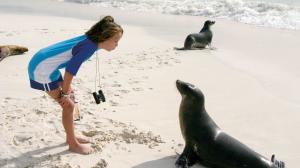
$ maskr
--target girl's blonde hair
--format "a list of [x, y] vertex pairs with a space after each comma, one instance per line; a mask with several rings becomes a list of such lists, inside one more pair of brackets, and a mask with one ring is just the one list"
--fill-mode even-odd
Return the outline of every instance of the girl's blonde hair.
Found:
[[119, 32], [123, 34], [123, 30], [121, 26], [114, 22], [114, 18], [110, 16], [106, 16], [103, 18], [98, 22], [94, 25], [85, 33], [90, 40], [96, 43], [99, 43], [104, 41], [112, 37]]

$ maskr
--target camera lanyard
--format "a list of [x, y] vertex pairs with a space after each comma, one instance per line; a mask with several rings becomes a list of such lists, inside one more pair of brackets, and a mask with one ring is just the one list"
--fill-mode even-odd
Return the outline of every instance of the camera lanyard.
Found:
[[99, 83], [98, 84], [99, 89], [101, 85], [100, 84], [100, 76], [101, 78], [100, 73], [100, 64], [98, 54], [98, 52], [96, 52], [96, 68], [95, 83], [95, 92], [97, 92], [97, 78], [98, 80]]

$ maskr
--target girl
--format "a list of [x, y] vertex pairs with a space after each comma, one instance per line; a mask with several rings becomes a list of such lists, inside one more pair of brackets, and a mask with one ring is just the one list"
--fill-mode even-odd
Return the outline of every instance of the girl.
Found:
[[[29, 63], [28, 70], [31, 88], [44, 91], [57, 102], [59, 103], [63, 110], [62, 117], [62, 121], [66, 134], [66, 140], [69, 146], [70, 151], [82, 154], [90, 154], [93, 150], [90, 146], [86, 146], [81, 143], [89, 142], [86, 140], [75, 136], [74, 130], [73, 119], [74, 101], [72, 101], [72, 96], [70, 95], [73, 91], [71, 88], [72, 79], [77, 73], [82, 63], [92, 56], [97, 49], [103, 49], [109, 51], [114, 50], [118, 45], [118, 43], [123, 34], [123, 30], [121, 26], [114, 22], [114, 19], [110, 16], [106, 16], [93, 26], [83, 35], [64, 41], [58, 43], [42, 49], [34, 55]], [[60, 69], [65, 68], [64, 78], [63, 78], [59, 70]]]

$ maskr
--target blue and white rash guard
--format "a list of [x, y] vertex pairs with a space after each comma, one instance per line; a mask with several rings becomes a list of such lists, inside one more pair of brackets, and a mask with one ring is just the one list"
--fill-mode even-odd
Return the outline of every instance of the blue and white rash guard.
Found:
[[82, 35], [77, 37], [64, 41], [54, 44], [48, 47], [42, 49], [37, 52], [32, 58], [29, 63], [28, 67], [28, 71], [30, 80], [30, 84], [32, 88], [45, 91], [48, 91], [56, 89], [59, 87], [59, 83], [63, 80], [59, 69], [65, 68], [65, 70], [74, 76], [76, 75], [82, 63], [91, 57], [98, 48], [97, 44], [88, 39], [86, 35]]

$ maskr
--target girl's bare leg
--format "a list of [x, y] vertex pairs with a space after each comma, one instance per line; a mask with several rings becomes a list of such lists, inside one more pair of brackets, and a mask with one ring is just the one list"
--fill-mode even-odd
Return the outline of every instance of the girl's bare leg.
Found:
[[[91, 147], [80, 144], [75, 135], [74, 129], [73, 118], [74, 103], [70, 98], [66, 98], [66, 103], [63, 105], [60, 104], [60, 105], [63, 109], [62, 116], [62, 121], [64, 128], [66, 132], [66, 137], [69, 148], [70, 151], [82, 154], [88, 154], [94, 151], [93, 150]], [[54, 99], [58, 102], [60, 98], [60, 89], [57, 89], [46, 93], [48, 93], [53, 99]]]

